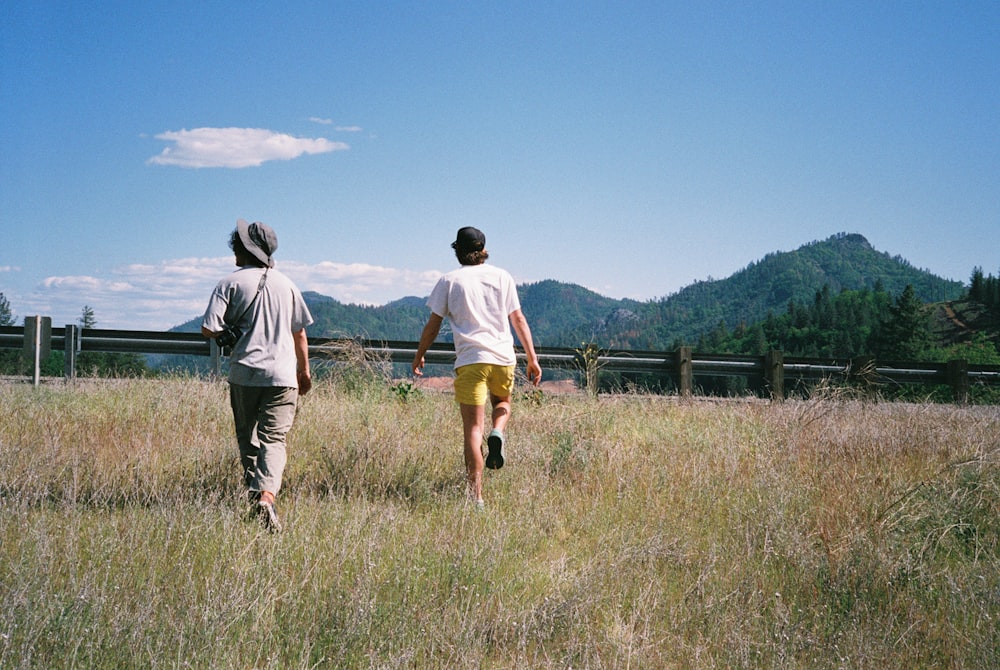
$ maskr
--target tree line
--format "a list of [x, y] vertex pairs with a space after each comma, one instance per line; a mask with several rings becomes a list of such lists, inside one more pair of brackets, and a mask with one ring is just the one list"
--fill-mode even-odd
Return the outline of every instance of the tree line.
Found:
[[870, 357], [885, 361], [943, 362], [954, 358], [980, 364], [1000, 364], [997, 325], [1000, 321], [1000, 281], [991, 276], [985, 278], [977, 267], [962, 301], [973, 303], [971, 310], [985, 313], [992, 327], [986, 330], [973, 330], [958, 340], [943, 338], [935, 331], [934, 306], [919, 301], [912, 286], [908, 285], [897, 296], [892, 296], [878, 282], [873, 289], [842, 290], [836, 294], [826, 285], [816, 292], [811, 303], [792, 298], [783, 314], [770, 312], [765, 320], [748, 325], [741, 323], [731, 330], [721, 320], [713, 330], [702, 335], [693, 346], [700, 352], [760, 355], [769, 350], [780, 350], [791, 356], [842, 360], [857, 357]]
[[979, 303], [992, 312], [995, 316], [1000, 316], [1000, 277], [994, 277], [991, 273], [988, 277], [983, 275], [983, 271], [981, 267], [975, 267], [972, 273], [970, 284], [968, 291], [968, 298]]

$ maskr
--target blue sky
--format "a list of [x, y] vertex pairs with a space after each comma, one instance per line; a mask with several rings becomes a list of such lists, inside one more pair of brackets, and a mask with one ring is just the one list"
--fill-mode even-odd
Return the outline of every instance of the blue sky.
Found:
[[233, 2], [64, 2], [15, 0], [4, 5], [0, 41], [0, 287], [17, 317], [48, 314], [56, 325], [78, 322], [84, 304], [94, 308], [98, 327], [161, 330], [200, 315], [215, 282], [233, 267], [226, 241], [238, 218], [265, 221], [278, 232], [277, 264], [301, 286], [347, 302], [379, 304], [409, 295], [427, 295], [437, 276], [456, 265], [449, 245], [458, 227], [473, 224], [485, 231], [492, 260], [523, 282], [551, 279], [576, 283], [613, 298], [656, 299], [698, 280], [725, 277], [773, 251], [790, 250], [840, 232], [861, 233], [877, 248], [947, 278], [967, 281], [973, 267], [1000, 272], [1000, 3], [992, 2]]

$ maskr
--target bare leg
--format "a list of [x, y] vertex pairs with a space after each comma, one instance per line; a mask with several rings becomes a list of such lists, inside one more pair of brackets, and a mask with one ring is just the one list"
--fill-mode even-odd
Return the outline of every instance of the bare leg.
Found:
[[511, 396], [499, 397], [491, 394], [492, 416], [492, 428], [501, 432], [505, 432], [505, 427], [511, 415]]
[[460, 404], [461, 414], [463, 422], [464, 444], [464, 455], [467, 472], [468, 489], [471, 498], [475, 501], [482, 501], [482, 481], [484, 462], [482, 451], [482, 446], [485, 418], [485, 410], [484, 406]]

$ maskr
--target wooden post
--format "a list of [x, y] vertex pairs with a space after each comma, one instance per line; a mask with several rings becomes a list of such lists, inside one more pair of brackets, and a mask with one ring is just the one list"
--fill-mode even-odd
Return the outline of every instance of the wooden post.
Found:
[[967, 404], [969, 400], [969, 388], [968, 363], [966, 360], [954, 359], [947, 362], [947, 372], [948, 382], [952, 390], [954, 400], [956, 404]]
[[779, 350], [769, 350], [764, 357], [764, 376], [765, 384], [769, 391], [772, 400], [780, 402], [784, 400], [784, 370], [783, 366], [784, 362], [783, 352]]
[[687, 346], [683, 346], [678, 348], [675, 354], [678, 373], [678, 386], [679, 392], [682, 397], [688, 397], [692, 395], [693, 391], [692, 348]]

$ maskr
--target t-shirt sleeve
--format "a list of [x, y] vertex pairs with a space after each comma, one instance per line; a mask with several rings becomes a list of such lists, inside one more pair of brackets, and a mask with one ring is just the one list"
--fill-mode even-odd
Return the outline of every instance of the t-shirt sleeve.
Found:
[[448, 316], [448, 288], [447, 283], [443, 280], [439, 280], [433, 289], [426, 303], [429, 309], [435, 314], [442, 317]]
[[297, 288], [293, 288], [293, 308], [291, 324], [291, 328], [294, 333], [301, 330], [315, 322], [300, 292]]
[[221, 283], [214, 288], [210, 297], [209, 302], [203, 317], [202, 327], [214, 333], [222, 331], [226, 326], [224, 319], [228, 304], [228, 300], [226, 296]]
[[516, 285], [511, 275], [505, 272], [504, 275], [504, 292], [506, 304], [505, 309], [508, 316], [521, 308], [517, 292]]

